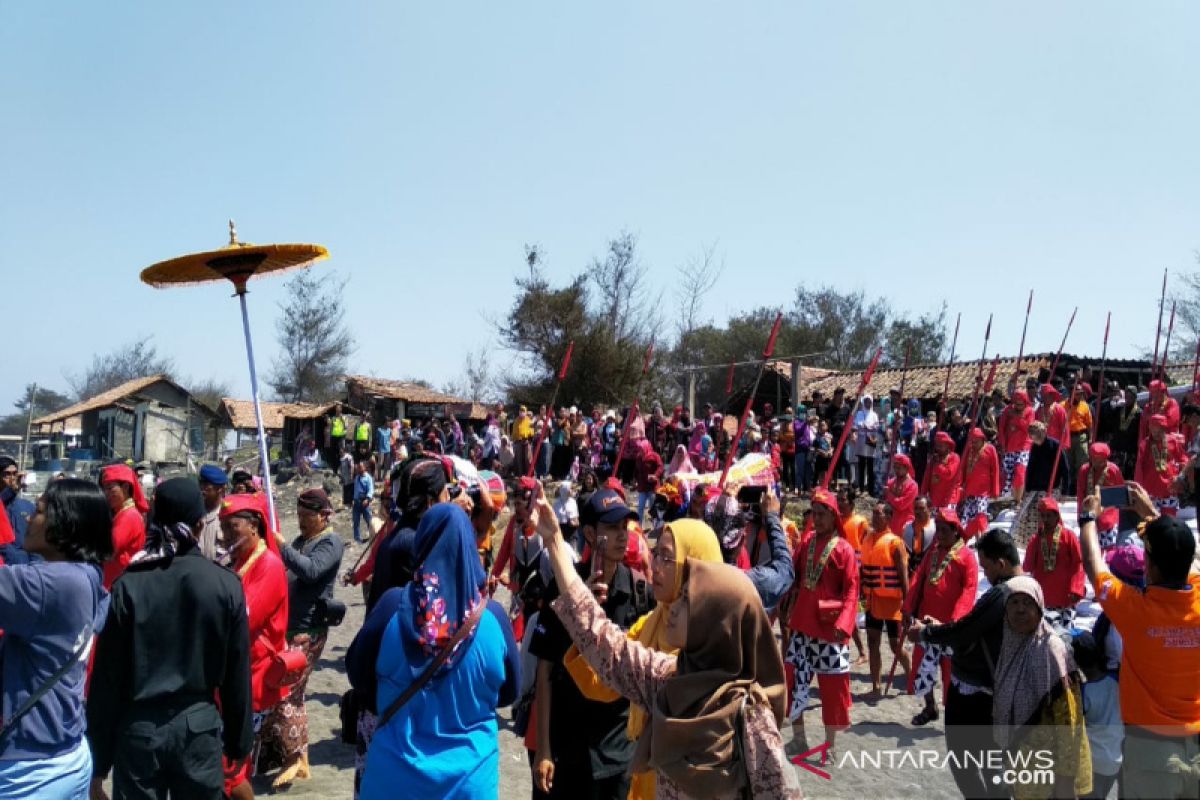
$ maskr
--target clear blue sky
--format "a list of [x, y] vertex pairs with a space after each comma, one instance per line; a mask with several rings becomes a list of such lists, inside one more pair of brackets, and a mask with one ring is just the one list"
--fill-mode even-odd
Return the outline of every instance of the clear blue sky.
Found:
[[[229, 216], [247, 241], [319, 241], [334, 257], [323, 266], [347, 282], [346, 306], [360, 345], [352, 371], [426, 378], [439, 385], [459, 374], [459, 356], [494, 336], [484, 318], [507, 309], [526, 241], [542, 244], [553, 279], [572, 275], [624, 227], [640, 234], [641, 252], [659, 288], [668, 289], [678, 263], [716, 239], [729, 265], [705, 312], [720, 321], [732, 310], [787, 302], [801, 280], [887, 293], [899, 307], [919, 313], [942, 302], [965, 313], [959, 351], [976, 356], [988, 311], [997, 312], [992, 347], [1015, 353], [1027, 291], [1037, 289], [1027, 351], [1054, 350], [1074, 302], [1081, 306], [1068, 351], [1099, 351], [1105, 309], [1114, 310], [1112, 355], [1131, 356], [1151, 346], [1160, 272], [1191, 270], [1200, 240], [1200, 4], [1104, 2], [837, 2], [373, 3], [0, 3], [0, 269], [8, 332], [0, 411], [32, 380], [58, 389], [102, 347], [150, 334], [185, 376], [225, 378], [248, 397], [239, 317], [226, 286], [155, 291], [138, 283], [140, 268], [166, 257], [224, 244]], [[273, 325], [282, 279], [252, 283], [253, 325], [263, 370], [275, 352]]]

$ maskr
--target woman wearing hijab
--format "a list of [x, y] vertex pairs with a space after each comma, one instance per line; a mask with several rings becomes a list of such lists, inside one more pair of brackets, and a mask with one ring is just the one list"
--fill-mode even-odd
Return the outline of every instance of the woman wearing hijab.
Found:
[[261, 741], [264, 721], [273, 709], [287, 694], [287, 688], [267, 679], [275, 654], [287, 649], [288, 589], [286, 573], [275, 537], [269, 528], [265, 499], [260, 495], [233, 495], [224, 501], [220, 515], [222, 543], [232, 558], [231, 567], [241, 579], [247, 608], [249, 625], [251, 686], [255, 746], [250, 756], [242, 761], [225, 761], [225, 793], [233, 800], [249, 800], [255, 796], [250, 782]]
[[1019, 576], [1010, 579], [1001, 650], [996, 663], [993, 703], [993, 730], [996, 743], [1014, 753], [1014, 763], [1024, 763], [1019, 758], [1027, 757], [1036, 765], [1039, 751], [1049, 751], [1054, 754], [1052, 767], [1056, 782], [1071, 782], [1070, 787], [1038, 784], [1017, 784], [1013, 786], [1013, 796], [1020, 799], [1086, 795], [1092, 788], [1090, 749], [1084, 726], [1079, 674], [1074, 663], [1070, 647], [1046, 621], [1041, 585], [1030, 576]]
[[664, 469], [664, 477], [669, 477], [677, 473], [695, 473], [696, 470], [688, 455], [685, 447], [681, 444], [676, 446], [675, 452], [670, 462]]
[[[655, 609], [638, 620], [629, 630], [628, 638], [656, 651], [672, 655], [678, 654], [678, 647], [670, 643], [666, 634], [667, 623], [673, 604], [681, 597], [685, 567], [689, 559], [713, 563], [722, 563], [722, 555], [715, 533], [705, 523], [692, 519], [682, 519], [666, 524], [654, 549], [652, 582], [657, 605]], [[653, 800], [656, 792], [655, 774], [652, 769], [633, 774], [629, 796], [631, 800]], [[631, 704], [627, 732], [629, 739], [637, 741], [645, 731], [652, 715], [642, 706]]]
[[494, 414], [489, 414], [485, 423], [482, 457], [480, 468], [489, 470], [493, 468], [494, 462], [499, 458], [502, 447], [502, 433], [496, 418]]
[[[86, 798], [93, 771], [93, 759], [85, 734], [84, 698], [87, 648], [106, 616], [110, 598], [102, 586], [101, 564], [112, 555], [111, 518], [105, 495], [93, 482], [67, 478], [50, 483], [29, 520], [23, 548], [43, 560], [0, 567], [0, 624], [4, 629], [0, 654], [0, 671], [3, 675], [2, 700], [4, 737], [0, 741], [0, 797], [30, 799]], [[14, 712], [67, 663], [72, 665], [28, 711], [19, 717]]]
[[875, 482], [875, 454], [880, 441], [880, 419], [873, 407], [873, 399], [871, 395], [863, 394], [861, 406], [854, 416], [853, 427], [855, 435], [855, 453], [857, 457], [857, 487], [860, 493], [868, 493], [873, 495], [876, 491]]
[[579, 509], [576, 500], [571, 494], [572, 486], [571, 481], [563, 481], [558, 484], [554, 505], [554, 509], [560, 526], [568, 540], [573, 540], [579, 525]]
[[[497, 797], [499, 788], [499, 755], [495, 709], [514, 702], [520, 682], [519, 655], [506, 614], [497, 603], [485, 600], [480, 590], [486, 578], [475, 550], [474, 532], [466, 513], [454, 504], [439, 504], [423, 517], [417, 531], [416, 546], [428, 554], [407, 586], [387, 590], [370, 614], [346, 655], [347, 675], [355, 688], [375, 687], [381, 717], [371, 740], [359, 795], [363, 798], [392, 798], [400, 791], [404, 796], [438, 798]], [[397, 702], [418, 681], [425, 684], [400, 706]], [[448, 646], [453, 648], [442, 665], [434, 661]], [[466, 634], [455, 644], [451, 643], [466, 625]]]
[[552, 605], [578, 648], [603, 681], [648, 712], [632, 763], [633, 773], [655, 771], [657, 798], [733, 798], [748, 790], [756, 797], [793, 798], [802, 797], [794, 767], [786, 762], [778, 726], [785, 715], [785, 692], [783, 662], [761, 602], [750, 581], [735, 568], [693, 558], [683, 561], [679, 595], [663, 620], [662, 641], [680, 651], [674, 656], [630, 639], [608, 619], [575, 569], [551, 507], [539, 494], [537, 520], [562, 594]]

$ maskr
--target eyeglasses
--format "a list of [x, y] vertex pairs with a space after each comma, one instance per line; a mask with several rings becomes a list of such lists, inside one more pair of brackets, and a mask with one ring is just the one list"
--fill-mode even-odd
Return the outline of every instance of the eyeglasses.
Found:
[[5, 470], [2, 474], [3, 477], [14, 477], [18, 475], [18, 470]]

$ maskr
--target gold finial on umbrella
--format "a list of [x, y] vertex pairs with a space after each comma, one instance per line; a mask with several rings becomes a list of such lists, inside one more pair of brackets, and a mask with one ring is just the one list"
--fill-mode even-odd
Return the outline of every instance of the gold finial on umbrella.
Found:
[[255, 245], [238, 241], [235, 222], [229, 219], [229, 245], [219, 249], [189, 254], [157, 263], [143, 270], [140, 276], [143, 282], [156, 288], [204, 283], [228, 279], [234, 286], [240, 303], [251, 382], [252, 396], [258, 430], [259, 451], [264, 487], [267, 496], [272, 528], [278, 528], [271, 489], [269, 457], [262, 420], [256, 371], [246, 303], [246, 284], [250, 278], [270, 273], [301, 269], [328, 258], [329, 254], [325, 247], [314, 244], [285, 244]]

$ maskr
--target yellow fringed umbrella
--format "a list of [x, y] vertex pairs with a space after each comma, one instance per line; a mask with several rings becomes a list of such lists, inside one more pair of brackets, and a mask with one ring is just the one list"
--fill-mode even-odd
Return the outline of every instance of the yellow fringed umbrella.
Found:
[[240, 303], [251, 383], [252, 396], [256, 417], [260, 459], [272, 528], [278, 528], [271, 488], [269, 461], [260, 405], [256, 370], [246, 304], [246, 285], [250, 278], [265, 274], [302, 269], [329, 257], [328, 250], [323, 246], [312, 244], [283, 244], [255, 245], [238, 241], [235, 223], [229, 220], [230, 240], [227, 246], [214, 250], [190, 254], [157, 263], [143, 270], [140, 276], [143, 282], [156, 288], [191, 285], [227, 279], [233, 284]]

